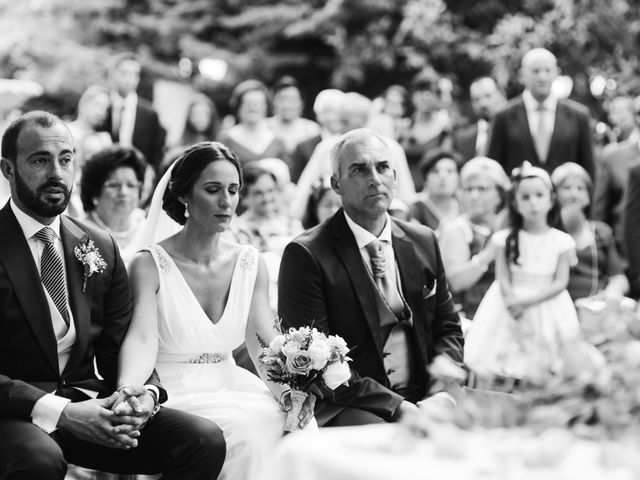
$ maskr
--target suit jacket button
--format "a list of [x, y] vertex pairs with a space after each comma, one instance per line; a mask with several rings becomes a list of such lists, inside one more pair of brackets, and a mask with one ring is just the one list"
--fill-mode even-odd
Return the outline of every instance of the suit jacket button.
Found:
[[65, 386], [66, 384], [66, 380], [62, 379], [60, 383], [61, 386]]

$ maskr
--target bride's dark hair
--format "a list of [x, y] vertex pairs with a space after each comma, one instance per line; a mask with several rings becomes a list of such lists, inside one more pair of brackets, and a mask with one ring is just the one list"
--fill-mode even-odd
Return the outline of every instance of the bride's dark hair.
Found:
[[233, 164], [238, 172], [240, 183], [242, 187], [242, 172], [240, 163], [235, 153], [222, 143], [216, 142], [200, 142], [186, 149], [177, 159], [173, 168], [168, 185], [164, 193], [162, 207], [170, 218], [181, 225], [186, 224], [185, 205], [180, 199], [188, 194], [207, 165], [215, 161], [228, 161]]

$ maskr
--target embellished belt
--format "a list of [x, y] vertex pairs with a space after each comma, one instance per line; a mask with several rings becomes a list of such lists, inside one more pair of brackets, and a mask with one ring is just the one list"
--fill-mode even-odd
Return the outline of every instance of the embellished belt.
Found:
[[203, 353], [192, 358], [188, 360], [188, 363], [219, 363], [224, 361], [229, 358], [229, 353], [215, 353]]

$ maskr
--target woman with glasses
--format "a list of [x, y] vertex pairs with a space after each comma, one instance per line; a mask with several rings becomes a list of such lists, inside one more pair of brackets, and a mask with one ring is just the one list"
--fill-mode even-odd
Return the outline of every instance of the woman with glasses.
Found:
[[442, 251], [443, 262], [452, 293], [464, 317], [472, 319], [481, 300], [494, 279], [493, 264], [496, 252], [489, 239], [494, 232], [504, 226], [504, 217], [503, 210], [510, 181], [501, 166], [494, 160], [484, 157], [477, 157], [468, 161], [460, 170], [460, 180], [462, 188], [462, 200], [464, 213], [443, 227], [439, 241]]
[[136, 239], [140, 236], [145, 220], [145, 212], [138, 207], [146, 167], [146, 163], [141, 153], [136, 148], [113, 145], [96, 153], [87, 160], [82, 169], [80, 194], [87, 221], [91, 222], [111, 234], [117, 242], [126, 265], [140, 245]]

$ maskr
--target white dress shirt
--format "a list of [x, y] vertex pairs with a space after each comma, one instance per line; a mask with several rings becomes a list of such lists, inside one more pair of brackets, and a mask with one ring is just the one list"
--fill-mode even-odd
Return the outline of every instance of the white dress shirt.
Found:
[[[76, 340], [76, 333], [72, 311], [68, 306], [69, 318], [69, 323], [68, 327], [47, 291], [43, 286], [57, 343], [58, 365], [61, 373], [68, 362], [71, 351]], [[62, 411], [70, 400], [50, 393], [40, 398], [35, 404], [31, 414], [33, 423], [48, 433], [55, 430]], [[36, 267], [40, 273], [40, 259], [45, 246], [43, 242], [33, 236], [43, 228], [47, 226], [42, 224], [18, 208], [11, 199], [10, 206], [21, 228], [33, 257]], [[55, 235], [54, 245], [64, 264], [64, 253], [62, 248], [60, 232], [60, 218], [56, 217], [52, 224], [48, 225], [53, 231]], [[67, 300], [69, 295], [67, 290]]]
[[544, 110], [542, 113], [539, 109], [540, 102], [537, 101], [528, 90], [524, 90], [522, 94], [523, 102], [526, 110], [528, 123], [532, 137], [537, 138], [540, 119], [541, 113], [545, 117], [544, 121], [548, 131], [553, 132], [555, 124], [555, 119], [558, 100], [554, 95], [550, 94], [542, 103]]

